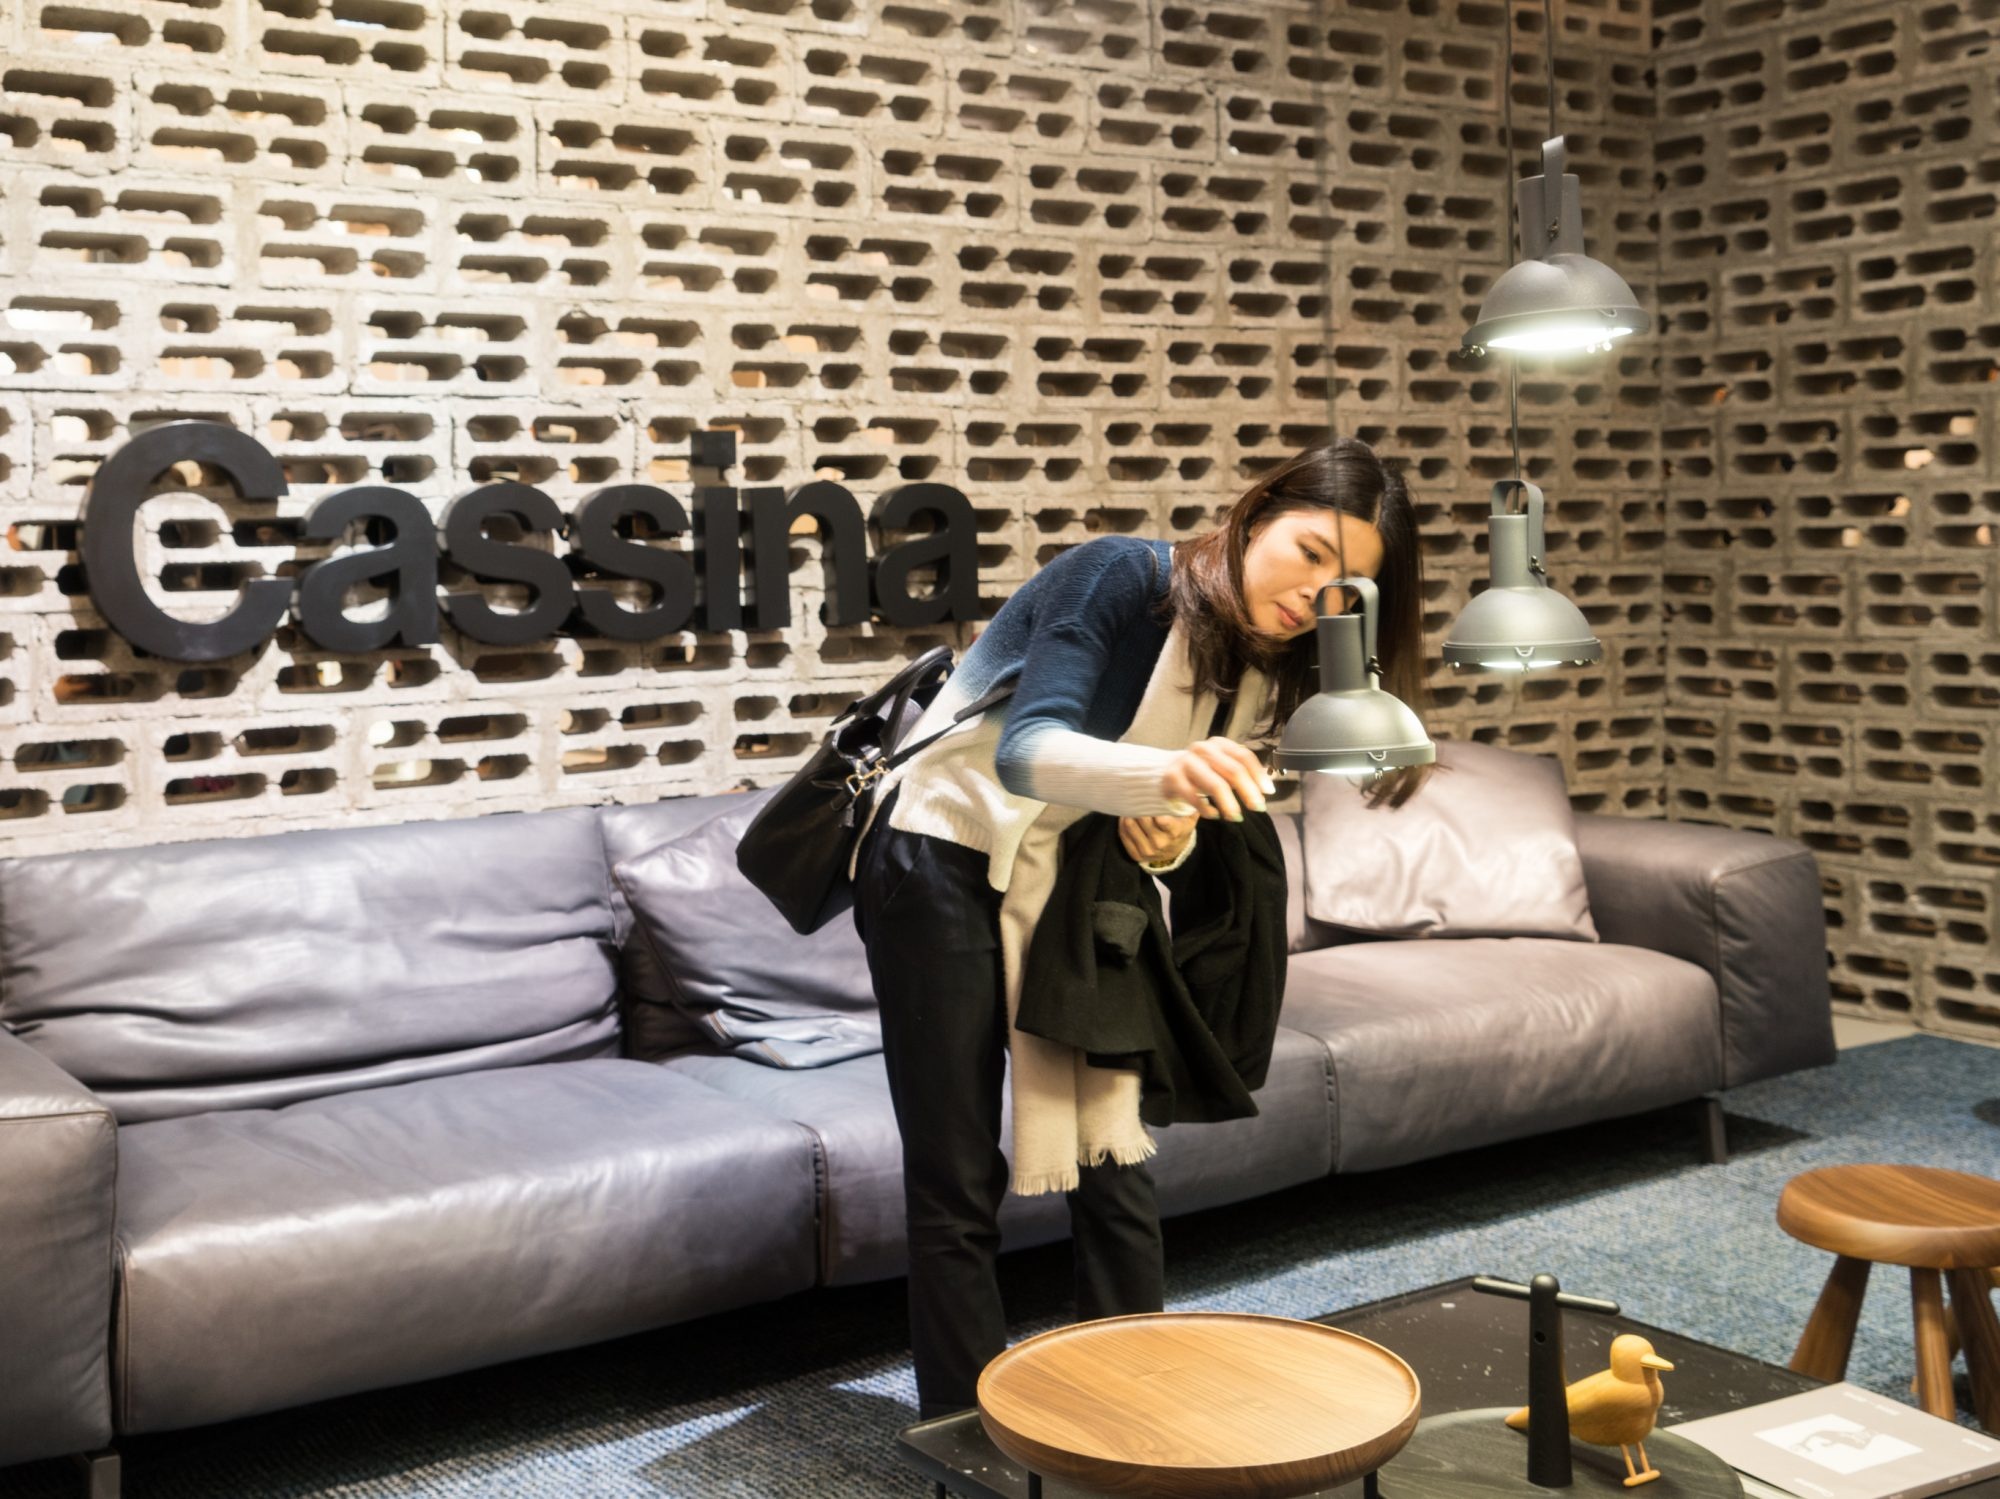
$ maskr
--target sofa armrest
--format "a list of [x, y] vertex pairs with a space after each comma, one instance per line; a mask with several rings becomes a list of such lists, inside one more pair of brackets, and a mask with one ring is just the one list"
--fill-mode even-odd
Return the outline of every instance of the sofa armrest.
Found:
[[0, 1214], [0, 1431], [0, 1464], [99, 1449], [113, 1436], [109, 1378], [117, 1128], [112, 1112], [95, 1094], [9, 1031], [0, 1031]]
[[1575, 818], [1591, 913], [1602, 940], [1667, 953], [1708, 970], [1719, 993], [1726, 1088], [1833, 1060], [1835, 1055], [1821, 885], [1814, 856], [1803, 845], [1768, 835], [1696, 824], [1583, 814]]

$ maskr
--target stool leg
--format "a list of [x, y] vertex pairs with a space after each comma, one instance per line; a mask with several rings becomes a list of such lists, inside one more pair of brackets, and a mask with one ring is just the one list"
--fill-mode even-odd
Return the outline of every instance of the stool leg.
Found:
[[[1962, 1347], [1962, 1342], [1955, 1308], [1956, 1292], [1947, 1302], [1944, 1313], [1948, 1361], [1955, 1361]], [[1909, 1387], [1914, 1394], [1918, 1388], [1918, 1378], [1913, 1374]]]
[[1872, 1262], [1845, 1256], [1837, 1256], [1789, 1365], [1793, 1371], [1828, 1381], [1839, 1381], [1845, 1374]]
[[1981, 1424], [1990, 1432], [2000, 1432], [2000, 1319], [1996, 1317], [1990, 1298], [1991, 1284], [1987, 1272], [1979, 1269], [1956, 1269], [1949, 1272], [1951, 1302], [1964, 1345], [1974, 1410]]
[[1951, 1378], [1951, 1359], [1945, 1331], [1941, 1276], [1936, 1269], [1913, 1267], [1910, 1272], [1917, 1361], [1919, 1404], [1929, 1413], [1948, 1421], [1955, 1419], [1955, 1400]]

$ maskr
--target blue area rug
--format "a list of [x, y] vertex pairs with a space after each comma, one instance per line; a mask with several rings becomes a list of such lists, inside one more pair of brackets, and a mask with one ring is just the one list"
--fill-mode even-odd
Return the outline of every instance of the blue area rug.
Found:
[[[1166, 1225], [1170, 1305], [1310, 1316], [1477, 1271], [1521, 1278], [1546, 1268], [1578, 1290], [1618, 1298], [1629, 1315], [1780, 1363], [1787, 1359], [1830, 1261], [1779, 1232], [1772, 1212], [1784, 1181], [1810, 1167], [1865, 1159], [1926, 1164], [2000, 1175], [2000, 1052], [1924, 1036], [1844, 1052], [1837, 1066], [1740, 1089], [1727, 1096], [1734, 1160], [1724, 1168], [1697, 1165], [1692, 1124], [1683, 1112], [1612, 1122], [1391, 1171], [1325, 1181]], [[928, 1496], [928, 1486], [894, 1462], [893, 1436], [916, 1416], [900, 1283], [803, 1296], [616, 1343], [188, 1433], [133, 1440], [126, 1448], [126, 1493], [133, 1499], [216, 1499], [220, 1496], [716, 1496]], [[1907, 1289], [1881, 1274], [1867, 1303], [1849, 1378], [1906, 1401], [1912, 1365]], [[1067, 1320], [1068, 1249], [1061, 1245], [1008, 1257], [1003, 1269], [1017, 1337]], [[72, 1499], [77, 1479], [65, 1464], [0, 1469], [0, 1499]]]

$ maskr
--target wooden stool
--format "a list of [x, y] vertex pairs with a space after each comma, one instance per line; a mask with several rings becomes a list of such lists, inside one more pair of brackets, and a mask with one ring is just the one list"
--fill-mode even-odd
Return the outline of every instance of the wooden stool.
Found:
[[1870, 1269], [1876, 1262], [1910, 1267], [1919, 1402], [1926, 1411], [1947, 1420], [1955, 1419], [1950, 1344], [1940, 1271], [1949, 1280], [1952, 1309], [1967, 1357], [1975, 1414], [1988, 1431], [2000, 1431], [2000, 1325], [1989, 1297], [2000, 1261], [2000, 1181], [1929, 1167], [1870, 1164], [1821, 1168], [1795, 1177], [1783, 1190], [1777, 1210], [1778, 1223], [1790, 1236], [1838, 1256], [1789, 1365], [1794, 1371], [1830, 1381], [1844, 1377]]
[[1029, 1494], [1039, 1495], [1042, 1477], [1057, 1477], [1098, 1493], [1144, 1495], [1157, 1499], [1285, 1499], [1365, 1478], [1372, 1497], [1374, 1472], [1407, 1443], [1419, 1417], [1419, 1381], [1406, 1363], [1374, 1342], [1319, 1324], [1272, 1317], [1218, 1313], [1160, 1313], [1088, 1321], [1028, 1339], [994, 1358], [979, 1378], [977, 1396], [982, 1424], [997, 1447], [1029, 1470]]

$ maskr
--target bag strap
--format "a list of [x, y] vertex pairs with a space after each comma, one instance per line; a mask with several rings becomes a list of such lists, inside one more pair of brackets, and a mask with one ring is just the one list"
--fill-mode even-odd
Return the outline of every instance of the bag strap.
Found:
[[940, 683], [951, 671], [951, 648], [939, 645], [905, 666], [888, 681], [874, 691], [852, 701], [832, 723], [834, 728], [851, 718], [863, 717], [876, 712], [893, 697], [895, 701], [893, 714], [886, 715], [890, 722], [895, 722], [911, 697], [936, 675]]
[[901, 747], [883, 762], [885, 769], [894, 769], [931, 744], [944, 737], [966, 720], [982, 714], [992, 707], [1012, 696], [1017, 685], [1010, 680], [956, 713], [951, 723], [913, 744]]
[[[953, 669], [947, 648], [939, 647], [946, 654], [927, 671], [907, 671], [901, 674], [901, 686], [890, 706], [882, 715], [882, 720], [891, 733], [904, 721], [904, 715], [921, 690], [924, 695], [920, 706], [927, 706], [929, 700], [950, 676]], [[922, 661], [929, 662], [928, 656]]]

